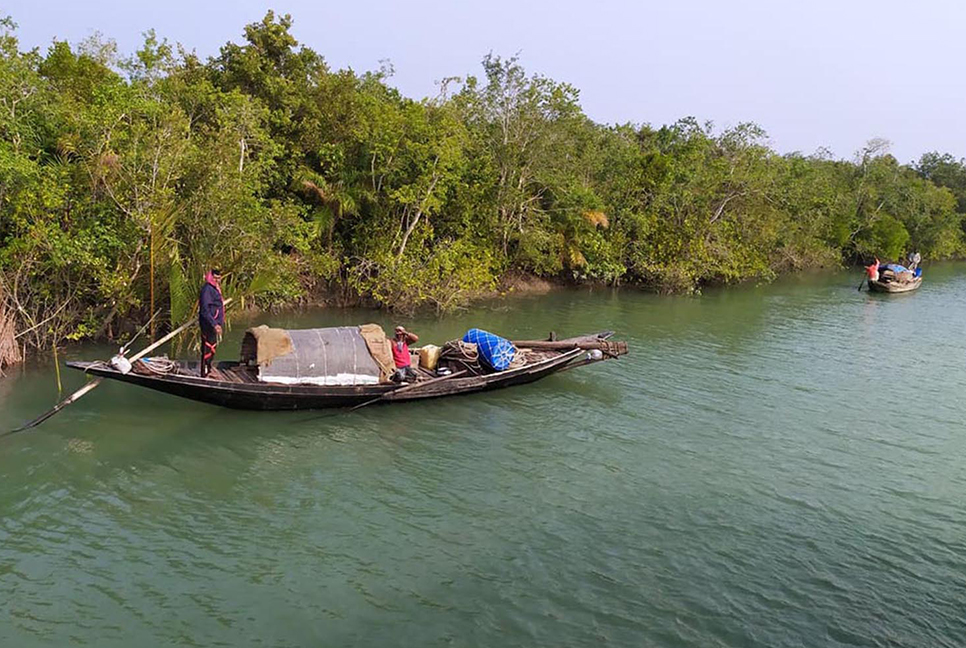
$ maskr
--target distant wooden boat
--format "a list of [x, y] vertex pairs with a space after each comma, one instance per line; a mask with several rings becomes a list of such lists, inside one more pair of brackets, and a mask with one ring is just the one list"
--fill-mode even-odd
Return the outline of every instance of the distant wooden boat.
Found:
[[168, 363], [164, 372], [150, 371], [151, 362], [136, 361], [132, 370], [125, 373], [106, 362], [67, 362], [69, 367], [97, 376], [128, 383], [193, 400], [236, 409], [261, 410], [298, 410], [349, 407], [375, 402], [397, 402], [479, 392], [530, 383], [555, 373], [627, 354], [626, 343], [608, 341], [611, 331], [565, 339], [516, 343], [518, 347], [527, 348], [525, 364], [502, 371], [473, 373], [456, 365], [450, 376], [420, 370], [416, 381], [406, 385], [391, 383], [337, 385], [323, 384], [283, 384], [261, 381], [258, 367], [248, 362], [220, 362], [208, 377], [200, 377], [197, 363]]
[[899, 293], [909, 292], [919, 288], [922, 282], [922, 276], [917, 276], [912, 281], [904, 282], [894, 281], [884, 282], [880, 280], [876, 281], [869, 280], [868, 284], [870, 292]]

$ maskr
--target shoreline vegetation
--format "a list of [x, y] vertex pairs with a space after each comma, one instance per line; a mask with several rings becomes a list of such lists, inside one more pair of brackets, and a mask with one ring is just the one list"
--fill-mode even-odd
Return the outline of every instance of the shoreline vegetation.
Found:
[[872, 140], [850, 160], [834, 159], [828, 152], [779, 154], [769, 146], [764, 130], [750, 122], [722, 130], [688, 117], [668, 126], [597, 124], [582, 113], [577, 88], [524, 70], [517, 57], [484, 56], [482, 77], [445, 78], [432, 99], [408, 99], [391, 86], [392, 66], [365, 73], [330, 69], [320, 54], [293, 39], [290, 18], [269, 12], [207, 61], [148, 32], [135, 55], [122, 57], [113, 42], [97, 36], [75, 45], [55, 40], [46, 50], [21, 51], [12, 18], [0, 20], [0, 369], [67, 341], [121, 338], [159, 311], [152, 337], [190, 318], [205, 269], [221, 267], [226, 295], [263, 309], [315, 303], [362, 304], [406, 312], [427, 307], [444, 314], [503, 287], [593, 283], [638, 286], [661, 293], [692, 293], [706, 285], [770, 279], [781, 273], [895, 257], [916, 249], [930, 261], [965, 255], [966, 163], [948, 154], [927, 153], [915, 164], [899, 164], [884, 140]]

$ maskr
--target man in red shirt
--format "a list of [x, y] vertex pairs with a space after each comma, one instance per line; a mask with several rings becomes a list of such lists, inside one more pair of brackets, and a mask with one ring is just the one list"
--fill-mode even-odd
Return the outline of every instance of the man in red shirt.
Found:
[[417, 375], [415, 371], [411, 366], [411, 359], [408, 344], [418, 342], [418, 336], [409, 332], [402, 326], [395, 327], [395, 335], [392, 341], [392, 350], [393, 358], [396, 369], [393, 379], [396, 382], [416, 381]]
[[875, 256], [875, 262], [866, 267], [866, 271], [870, 282], [879, 281], [879, 271], [880, 263], [879, 259]]

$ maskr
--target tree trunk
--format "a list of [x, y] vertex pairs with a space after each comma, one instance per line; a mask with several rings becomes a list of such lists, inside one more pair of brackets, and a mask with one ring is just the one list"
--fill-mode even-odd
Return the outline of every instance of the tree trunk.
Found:
[[409, 238], [419, 221], [423, 212], [420, 209], [413, 218], [403, 235], [399, 250], [397, 255], [397, 259], [402, 259]]
[[439, 161], [438, 155], [434, 162], [434, 174], [424, 197], [415, 215], [404, 232], [397, 256], [397, 260], [402, 258], [409, 238], [422, 216], [424, 209], [436, 186], [441, 176], [435, 170]]
[[8, 307], [8, 301], [2, 284], [0, 284], [0, 376], [4, 367], [8, 367], [21, 362], [23, 358], [19, 347], [15, 338], [15, 319]]

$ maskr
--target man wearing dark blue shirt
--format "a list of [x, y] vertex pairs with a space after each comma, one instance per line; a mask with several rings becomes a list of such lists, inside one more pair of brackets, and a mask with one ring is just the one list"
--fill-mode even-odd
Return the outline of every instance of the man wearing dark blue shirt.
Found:
[[201, 377], [207, 377], [211, 369], [218, 342], [221, 336], [224, 324], [224, 303], [220, 285], [221, 273], [218, 269], [213, 269], [206, 274], [199, 298], [199, 323], [201, 331], [201, 360], [200, 373]]

